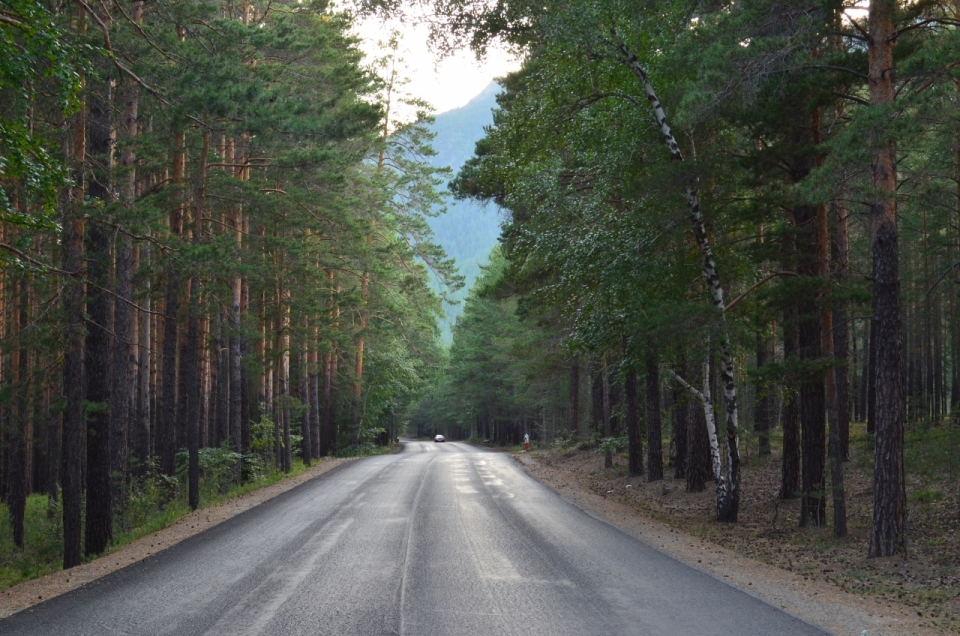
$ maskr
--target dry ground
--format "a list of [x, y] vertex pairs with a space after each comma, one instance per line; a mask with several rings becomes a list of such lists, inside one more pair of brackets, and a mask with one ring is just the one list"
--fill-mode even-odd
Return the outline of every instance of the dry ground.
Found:
[[775, 603], [797, 615], [839, 634], [859, 634], [866, 628], [873, 634], [960, 633], [960, 522], [956, 505], [957, 481], [936, 484], [939, 490], [927, 488], [925, 481], [912, 477], [908, 557], [865, 560], [872, 502], [869, 460], [862, 455], [845, 465], [849, 536], [835, 541], [830, 528], [798, 528], [799, 500], [778, 501], [779, 456], [747, 458], [742, 476], [743, 493], [739, 524], [722, 524], [715, 521], [715, 496], [711, 483], [703, 493], [686, 493], [684, 480], [674, 480], [671, 473], [661, 482], [648, 483], [643, 479], [627, 477], [626, 456], [617, 457], [614, 468], [603, 470], [603, 458], [591, 451], [575, 450], [559, 454], [548, 450], [517, 456], [528, 472], [578, 505], [694, 565]]

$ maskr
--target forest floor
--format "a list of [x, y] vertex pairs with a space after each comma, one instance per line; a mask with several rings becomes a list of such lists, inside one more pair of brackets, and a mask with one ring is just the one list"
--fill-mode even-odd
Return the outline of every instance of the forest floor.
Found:
[[603, 457], [586, 450], [540, 451], [515, 456], [531, 475], [577, 505], [677, 557], [838, 634], [912, 634], [960, 633], [960, 480], [954, 467], [937, 463], [935, 455], [944, 451], [944, 441], [935, 432], [924, 431], [921, 438], [908, 433], [909, 544], [907, 558], [866, 559], [872, 504], [872, 459], [865, 434], [853, 441], [851, 462], [844, 463], [849, 535], [839, 540], [832, 538], [832, 527], [799, 528], [799, 499], [779, 501], [780, 458], [776, 447], [773, 455], [744, 457], [740, 518], [736, 525], [715, 522], [715, 493], [711, 482], [703, 493], [685, 493], [685, 481], [672, 479], [672, 467], [663, 481], [648, 483], [643, 478], [628, 478], [626, 454], [618, 456], [612, 469], [603, 469]]
[[326, 458], [298, 474], [232, 498], [221, 504], [187, 513], [165, 528], [126, 544], [105, 555], [67, 570], [61, 570], [8, 588], [0, 593], [0, 619], [32, 606], [75, 589], [166, 549], [281, 494], [354, 458]]

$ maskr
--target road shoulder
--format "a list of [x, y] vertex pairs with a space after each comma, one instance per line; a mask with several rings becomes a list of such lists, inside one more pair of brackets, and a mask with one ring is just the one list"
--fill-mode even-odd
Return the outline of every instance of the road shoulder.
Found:
[[792, 614], [838, 635], [860, 635], [865, 629], [870, 636], [916, 635], [921, 636], [943, 633], [921, 625], [914, 612], [909, 608], [847, 593], [831, 584], [806, 577], [759, 562], [688, 534], [645, 516], [639, 510], [609, 497], [602, 497], [578, 483], [575, 478], [561, 470], [537, 461], [533, 454], [514, 454], [514, 458], [527, 473], [577, 507], [671, 556]]
[[32, 606], [80, 587], [118, 570], [143, 560], [282, 494], [335, 468], [356, 458], [328, 458], [300, 474], [244, 494], [216, 507], [201, 508], [182, 517], [167, 528], [143, 537], [99, 558], [68, 570], [64, 570], [8, 588], [0, 594], [0, 618], [4, 618]]

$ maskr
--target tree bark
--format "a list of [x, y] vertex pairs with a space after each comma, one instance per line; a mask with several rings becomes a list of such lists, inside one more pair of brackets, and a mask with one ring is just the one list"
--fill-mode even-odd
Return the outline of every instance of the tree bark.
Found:
[[628, 468], [630, 477], [640, 477], [643, 473], [643, 451], [641, 433], [639, 393], [636, 369], [631, 365], [627, 371], [624, 389], [626, 400], [626, 419], [628, 443]]
[[[48, 428], [47, 441], [47, 477], [46, 484], [47, 488], [48, 502], [51, 506], [59, 500], [60, 459], [61, 439], [61, 422], [54, 409], [50, 408], [53, 390], [49, 384], [44, 390], [45, 395], [44, 402], [46, 406], [44, 416]], [[57, 378], [60, 374], [52, 373], [52, 377]]]
[[[242, 453], [242, 370], [241, 331], [242, 327], [241, 306], [241, 278], [237, 273], [231, 281], [230, 333], [229, 338], [229, 381], [228, 430], [231, 449], [237, 453]], [[239, 212], [234, 219], [235, 228], [239, 228]], [[241, 239], [239, 229], [236, 232], [238, 248]], [[236, 478], [240, 479], [239, 464]]]
[[680, 388], [674, 382], [669, 394], [670, 403], [664, 406], [670, 411], [673, 444], [675, 452], [674, 467], [674, 479], [686, 479], [688, 472], [688, 450], [689, 444], [684, 405], [682, 401]]
[[[138, 421], [135, 417], [137, 401], [137, 378], [140, 351], [134, 335], [137, 330], [136, 317], [132, 308], [133, 294], [134, 253], [133, 241], [129, 234], [121, 232], [117, 235], [116, 262], [116, 291], [118, 300], [114, 306], [113, 397], [111, 408], [111, 448], [112, 498], [121, 511], [126, 507], [123, 487], [128, 473], [128, 455], [129, 437], [134, 436], [134, 447], [138, 445], [137, 428], [130, 425]], [[125, 78], [122, 121], [126, 142], [121, 152], [121, 164], [125, 174], [123, 193], [124, 206], [131, 210], [135, 204], [137, 177], [134, 141], [138, 133], [139, 97], [137, 84]], [[143, 0], [135, 0], [132, 4], [132, 20], [142, 22]]]
[[[684, 420], [687, 432], [687, 459], [686, 492], [701, 492], [705, 490], [711, 471], [710, 443], [703, 409], [691, 399], [687, 398], [683, 404]], [[688, 371], [687, 376], [693, 376]]]
[[[365, 339], [367, 323], [367, 306], [369, 290], [370, 272], [362, 273], [361, 282], [358, 334], [356, 341], [355, 366], [352, 390], [351, 413], [351, 430], [353, 446], [358, 447], [360, 442], [361, 424], [360, 403], [362, 392], [363, 364], [364, 360]], [[372, 242], [368, 234], [367, 247], [369, 248]]]
[[647, 462], [647, 482], [663, 480], [662, 438], [659, 367], [656, 354], [649, 351], [646, 355], [646, 408], [647, 448], [648, 455]]
[[[711, 465], [715, 484], [718, 492], [723, 492], [725, 479], [716, 427], [716, 417], [712, 395], [712, 391], [710, 355], [708, 353], [702, 365], [702, 389], [697, 389], [674, 371], [670, 371], [671, 375], [691, 394], [701, 403], [707, 431], [707, 437], [709, 441]], [[727, 502], [718, 496], [716, 504], [718, 521], [735, 521], [725, 516]]]
[[69, 190], [61, 236], [63, 270], [76, 274], [66, 280], [63, 301], [66, 323], [65, 334], [66, 348], [62, 371], [62, 388], [64, 396], [62, 466], [64, 570], [81, 564], [81, 516], [82, 482], [81, 455], [84, 438], [83, 400], [84, 352], [84, 293], [82, 279], [84, 271], [84, 254], [83, 250], [85, 227], [82, 205], [84, 194], [84, 163], [86, 151], [85, 111], [82, 105], [71, 124], [73, 186]]
[[[800, 525], [821, 526], [825, 521], [825, 462], [826, 448], [825, 387], [822, 373], [809, 371], [803, 373], [800, 382], [800, 422], [802, 451], [801, 456], [801, 502]], [[817, 305], [818, 289], [809, 284], [798, 306], [799, 318], [798, 334], [800, 359], [812, 363], [822, 360], [822, 317]], [[797, 271], [801, 276], [816, 277], [820, 275], [817, 253], [817, 207], [808, 205], [797, 205], [794, 211], [795, 220], [802, 242], [799, 250], [800, 258]]]
[[[684, 192], [692, 228], [702, 259], [702, 268], [713, 304], [718, 314], [718, 323], [721, 329], [720, 365], [726, 411], [726, 424], [727, 470], [726, 475], [716, 473], [718, 520], [735, 522], [738, 516], [740, 499], [740, 468], [738, 408], [734, 369], [734, 360], [726, 326], [724, 292], [718, 273], [716, 262], [706, 229], [700, 204], [699, 194], [694, 183], [687, 185]], [[662, 105], [644, 68], [615, 31], [610, 31], [624, 63], [640, 81], [653, 111], [654, 118], [674, 161], [683, 162], [684, 156], [668, 122]], [[708, 428], [712, 425], [711, 414], [706, 414]]]
[[[877, 346], [876, 342], [877, 332], [875, 319], [871, 319], [869, 325], [867, 364], [866, 372], [864, 379], [866, 387], [866, 403], [867, 425], [866, 429], [868, 434], [875, 434], [876, 428], [876, 411], [877, 407], [876, 382], [876, 358]], [[876, 275], [875, 264], [873, 270], [873, 277], [875, 280]], [[871, 307], [874, 311], [876, 307]]]
[[[248, 360], [248, 353], [249, 339], [245, 329], [240, 336], [241, 374], [240, 440], [241, 453], [246, 456], [251, 452], [251, 407], [257, 395], [252, 378], [249, 364], [243, 362]], [[241, 316], [250, 316], [250, 297], [249, 284], [246, 278], [241, 277]], [[245, 215], [241, 224], [244, 234], [249, 234], [249, 215]]]
[[[769, 389], [767, 384], [763, 383], [758, 379], [755, 384], [755, 397], [754, 401], [755, 417], [755, 430], [758, 440], [758, 454], [762, 456], [771, 454], [770, 439], [769, 435], [771, 415]], [[769, 339], [759, 331], [756, 336], [756, 364], [758, 371], [768, 363]]]
[[[874, 497], [873, 519], [868, 552], [869, 557], [891, 556], [905, 549], [905, 516], [906, 502], [903, 449], [905, 400], [903, 370], [903, 344], [900, 305], [899, 255], [896, 207], [897, 170], [895, 145], [892, 140], [884, 139], [885, 131], [876, 130], [870, 137], [874, 152], [872, 172], [874, 190], [878, 198], [870, 203], [874, 275], [874, 318], [876, 333], [875, 375], [876, 399]], [[868, 48], [870, 104], [882, 108], [891, 105], [895, 99], [893, 46], [895, 33], [892, 18], [897, 4], [892, 0], [871, 0], [868, 14], [869, 34]]]
[[590, 367], [591, 403], [592, 425], [594, 432], [599, 433], [603, 432], [604, 419], [603, 398], [603, 388], [602, 369], [599, 359], [592, 356]]
[[[138, 416], [136, 432], [132, 437], [137, 477], [146, 474], [152, 453], [151, 435], [153, 384], [151, 380], [152, 336], [152, 301], [149, 281], [145, 281], [146, 293], [140, 302], [144, 310], [139, 317], [140, 323], [138, 331], [139, 351], [139, 379]], [[148, 244], [140, 247], [140, 261], [144, 266], [149, 267], [152, 253]]]
[[[842, 461], [850, 461], [849, 445], [849, 428], [851, 412], [850, 397], [851, 393], [850, 372], [852, 367], [850, 355], [849, 301], [841, 300], [834, 305], [834, 322], [833, 333], [834, 356], [839, 364], [836, 370], [836, 404], [839, 441], [839, 455]], [[837, 270], [837, 282], [842, 285], [848, 280], [850, 271], [849, 212], [843, 205], [837, 204], [835, 208], [837, 228], [836, 250]]]
[[[157, 435], [161, 472], [171, 477], [175, 472], [175, 459], [178, 442], [176, 435], [178, 426], [177, 419], [177, 347], [179, 336], [179, 324], [178, 320], [180, 295], [181, 275], [176, 260], [171, 258], [166, 266], [166, 300], [164, 312], [164, 327], [162, 351], [162, 392]], [[178, 131], [173, 134], [172, 184], [179, 187], [183, 183], [185, 167], [185, 133]], [[183, 201], [177, 201], [170, 215], [170, 233], [175, 239], [183, 234]]]
[[579, 399], [580, 373], [579, 356], [574, 355], [570, 364], [568, 405], [568, 413], [567, 430], [570, 435], [574, 435], [578, 434], [579, 424]]
[[320, 418], [320, 411], [319, 356], [318, 351], [319, 337], [318, 330], [315, 325], [310, 332], [310, 340], [308, 358], [308, 386], [309, 404], [308, 425], [311, 430], [311, 458], [320, 459], [320, 437], [321, 433]]
[[[190, 301], [188, 317], [186, 356], [184, 367], [186, 371], [185, 385], [187, 393], [187, 415], [186, 419], [188, 450], [188, 501], [192, 510], [196, 510], [199, 505], [199, 409], [201, 389], [198, 374], [200, 344], [199, 339], [199, 325], [200, 283], [197, 275], [193, 275], [190, 280]], [[193, 226], [193, 244], [199, 247], [201, 240], [203, 211], [205, 200], [205, 186], [207, 163], [209, 152], [209, 131], [203, 130], [202, 145], [197, 171], [194, 193]]]
[[[609, 438], [612, 436], [611, 425], [611, 391], [607, 359], [607, 355], [603, 355], [601, 365], [602, 414], [603, 422], [603, 434], [604, 438]], [[604, 454], [604, 468], [612, 468], [612, 451], [608, 448]]]
[[281, 360], [280, 391], [283, 402], [282, 408], [283, 426], [283, 443], [282, 468], [285, 473], [289, 473], [291, 469], [291, 442], [290, 438], [291, 416], [290, 365], [290, 291], [288, 287], [283, 290], [282, 297], [284, 301], [281, 308], [282, 324], [281, 349]]
[[13, 413], [14, 425], [9, 433], [5, 456], [7, 472], [7, 483], [6, 502], [9, 510], [14, 544], [19, 548], [24, 548], [24, 521], [28, 489], [27, 451], [28, 422], [30, 417], [27, 393], [27, 384], [29, 380], [28, 352], [25, 332], [29, 325], [28, 286], [25, 273], [19, 279], [12, 282], [11, 297], [17, 301], [17, 320], [19, 347], [13, 356], [11, 372], [16, 368], [16, 377], [11, 379], [15, 392]]
[[[308, 365], [308, 346], [305, 341], [303, 348], [299, 354], [300, 386], [300, 392], [299, 399], [306, 409], [302, 411], [301, 422], [301, 433], [302, 439], [301, 454], [305, 467], [311, 466], [312, 448], [312, 443], [310, 413], [311, 404], [309, 394]], [[309, 333], [309, 329], [306, 329], [304, 334]]]
[[[111, 363], [112, 297], [106, 292], [112, 287], [111, 272], [111, 236], [102, 225], [92, 222], [88, 236], [87, 333], [85, 347], [86, 390], [87, 454], [86, 508], [84, 550], [87, 555], [102, 553], [112, 539], [113, 503], [111, 492]], [[89, 149], [92, 177], [87, 184], [87, 196], [98, 200], [105, 206], [110, 204], [111, 102], [109, 83], [104, 81], [94, 90], [90, 106]]]

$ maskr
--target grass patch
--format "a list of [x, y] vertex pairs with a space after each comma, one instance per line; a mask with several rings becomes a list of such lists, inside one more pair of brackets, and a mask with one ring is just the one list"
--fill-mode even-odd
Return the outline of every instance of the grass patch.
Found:
[[[27, 500], [24, 524], [25, 540], [23, 549], [15, 547], [9, 512], [5, 504], [0, 504], [0, 590], [61, 570], [63, 550], [62, 527], [62, 504], [60, 500], [52, 501], [45, 494], [33, 494]], [[190, 512], [187, 502], [186, 475], [179, 474], [175, 477], [153, 475], [131, 486], [126, 493], [127, 505], [124, 514], [115, 514], [114, 540], [103, 554], [83, 558], [86, 562], [110, 553], [140, 538], [166, 528]], [[308, 469], [296, 458], [292, 463], [290, 474], [269, 466], [259, 465], [244, 467], [249, 480], [241, 485], [231, 483], [232, 467], [220, 462], [216, 456], [219, 449], [203, 449], [210, 452], [201, 475], [199, 509], [214, 507], [237, 497], [303, 473]], [[390, 453], [389, 447], [374, 447], [369, 454]]]

